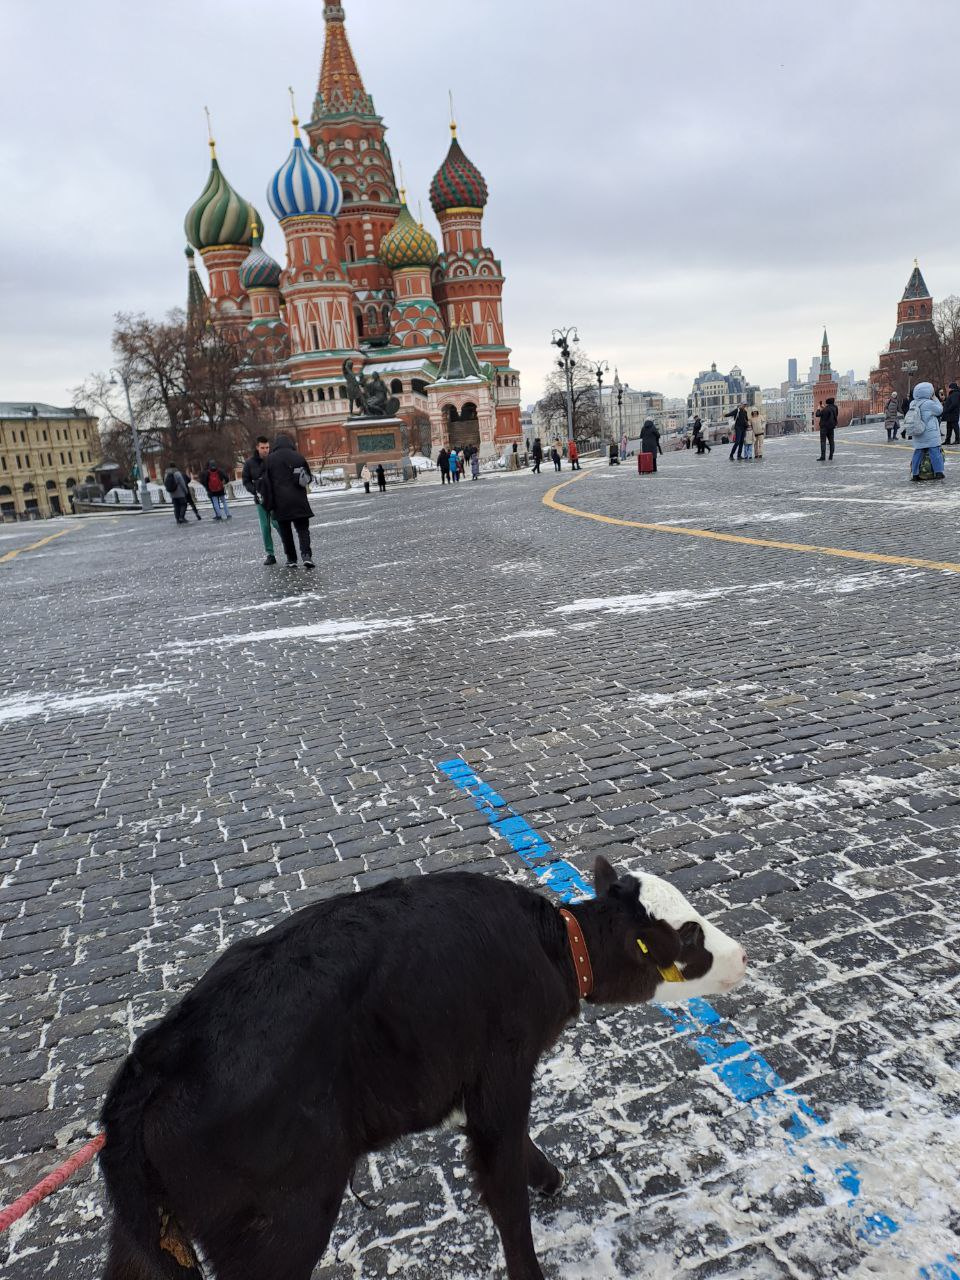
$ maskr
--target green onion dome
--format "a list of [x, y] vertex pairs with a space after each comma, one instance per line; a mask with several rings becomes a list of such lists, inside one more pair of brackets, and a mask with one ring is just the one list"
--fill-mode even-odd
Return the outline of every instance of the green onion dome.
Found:
[[201, 250], [230, 245], [238, 246], [249, 245], [252, 239], [251, 224], [263, 225], [255, 208], [235, 191], [222, 174], [211, 142], [211, 169], [203, 192], [187, 213], [184, 226], [187, 239], [194, 248]]
[[244, 290], [259, 288], [278, 288], [282, 270], [280, 266], [261, 246], [261, 237], [258, 227], [254, 227], [252, 237], [252, 246], [250, 252], [239, 267], [239, 279]]
[[391, 269], [416, 266], [430, 267], [436, 262], [438, 255], [437, 241], [425, 228], [414, 220], [405, 203], [401, 203], [400, 212], [392, 228], [381, 240], [378, 253], [379, 261]]
[[437, 214], [456, 208], [484, 208], [488, 198], [487, 185], [479, 170], [467, 157], [460, 146], [455, 133], [455, 126], [450, 126], [454, 132], [446, 158], [434, 177], [430, 187], [430, 199], [432, 207]]

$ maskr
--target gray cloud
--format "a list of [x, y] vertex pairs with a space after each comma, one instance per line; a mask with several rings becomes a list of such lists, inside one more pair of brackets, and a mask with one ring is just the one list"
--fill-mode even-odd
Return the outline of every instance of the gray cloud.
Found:
[[[897, 300], [916, 254], [935, 297], [960, 290], [955, 262], [953, 56], [960, 33], [960, 11], [952, 0], [928, 0], [909, 8], [886, 0], [761, 4], [756, 0], [599, 0], [589, 7], [572, 0], [489, 0], [471, 9], [422, 0], [391, 0], [346, 0], [348, 30], [365, 82], [390, 130], [388, 140], [431, 226], [426, 187], [447, 146], [446, 93], [453, 87], [463, 147], [485, 173], [491, 192], [484, 228], [506, 271], [505, 318], [526, 401], [536, 398], [551, 362], [549, 331], [556, 324], [578, 323], [585, 345], [633, 383], [683, 395], [698, 368], [736, 363], [763, 385], [781, 381], [790, 354], [805, 368], [827, 323], [836, 366], [864, 372], [892, 332]], [[89, 370], [107, 366], [113, 312], [126, 308], [160, 314], [185, 297], [182, 216], [203, 187], [207, 170], [203, 104], [212, 109], [221, 165], [233, 185], [265, 211], [264, 187], [290, 146], [286, 85], [295, 86], [301, 118], [309, 117], [323, 43], [322, 7], [277, 0], [268, 7], [209, 0], [140, 7], [109, 0], [0, 5], [9, 56], [1, 86], [5, 251], [0, 260], [2, 395], [60, 401]], [[283, 236], [268, 217], [266, 247], [281, 257]], [[41, 76], [30, 50], [44, 49]]]

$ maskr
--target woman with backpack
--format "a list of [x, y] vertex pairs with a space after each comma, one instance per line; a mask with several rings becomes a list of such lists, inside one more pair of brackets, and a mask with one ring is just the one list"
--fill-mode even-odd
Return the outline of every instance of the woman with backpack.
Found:
[[922, 382], [915, 386], [911, 402], [904, 419], [904, 428], [913, 441], [914, 451], [911, 463], [911, 481], [919, 481], [923, 478], [921, 471], [924, 461], [924, 455], [928, 453], [934, 480], [944, 480], [944, 457], [941, 445], [940, 419], [943, 409], [941, 402], [935, 397], [932, 383]]
[[312, 554], [309, 524], [313, 514], [307, 494], [313, 476], [305, 459], [297, 450], [292, 439], [283, 433], [273, 440], [267, 459], [261, 483], [261, 495], [265, 507], [275, 519], [280, 533], [288, 567], [297, 567], [297, 554], [293, 534], [295, 528], [299, 542], [300, 556], [304, 569], [311, 570], [315, 567]]
[[210, 459], [205, 469], [201, 474], [199, 479], [201, 484], [207, 492], [213, 508], [215, 520], [231, 519], [227, 504], [227, 485], [229, 481], [229, 477], [218, 465], [215, 460]]

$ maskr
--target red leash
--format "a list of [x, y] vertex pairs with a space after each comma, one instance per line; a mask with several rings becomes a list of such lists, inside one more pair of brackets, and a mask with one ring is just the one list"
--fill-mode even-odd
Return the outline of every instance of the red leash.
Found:
[[24, 1216], [41, 1201], [64, 1184], [74, 1172], [92, 1160], [105, 1144], [105, 1135], [100, 1134], [85, 1144], [81, 1149], [51, 1172], [26, 1193], [0, 1212], [0, 1232], [7, 1229]]

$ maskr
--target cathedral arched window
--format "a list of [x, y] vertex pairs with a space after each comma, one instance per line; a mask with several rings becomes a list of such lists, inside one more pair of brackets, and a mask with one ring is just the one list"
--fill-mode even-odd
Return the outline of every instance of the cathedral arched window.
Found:
[[348, 261], [352, 262], [356, 262], [356, 250], [354, 242], [351, 240], [346, 241], [346, 249]]
[[385, 305], [382, 308], [382, 315], [383, 325], [385, 329], [389, 329], [390, 317], [390, 307]]
[[367, 307], [367, 321], [368, 325], [371, 329], [375, 329], [377, 326], [378, 319], [376, 307], [372, 305]]
[[355, 313], [355, 318], [358, 335], [361, 339], [364, 335], [364, 325], [362, 312], [358, 310]]
[[427, 390], [427, 384], [423, 381], [419, 379], [414, 379], [411, 383], [411, 390], [416, 394], [425, 395]]
[[403, 385], [401, 379], [392, 379], [390, 383], [390, 392], [393, 394], [402, 394], [403, 390]]
[[318, 401], [325, 401], [325, 396], [324, 389], [321, 387], [317, 389], [316, 395]]

